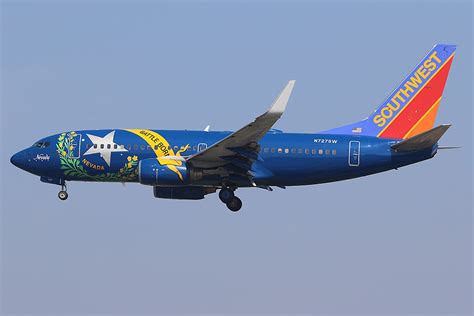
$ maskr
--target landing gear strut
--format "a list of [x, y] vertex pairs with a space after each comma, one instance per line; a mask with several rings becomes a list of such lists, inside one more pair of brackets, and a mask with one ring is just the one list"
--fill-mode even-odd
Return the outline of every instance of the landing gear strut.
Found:
[[227, 205], [228, 209], [232, 211], [232, 212], [236, 212], [240, 210], [242, 206], [242, 202], [239, 198], [234, 195], [234, 191], [231, 189], [227, 187], [223, 187], [220, 191], [219, 193], [219, 197], [221, 201]]
[[62, 189], [61, 190], [58, 194], [59, 199], [62, 200], [66, 200], [68, 198], [67, 187], [64, 181], [64, 184], [61, 185]]

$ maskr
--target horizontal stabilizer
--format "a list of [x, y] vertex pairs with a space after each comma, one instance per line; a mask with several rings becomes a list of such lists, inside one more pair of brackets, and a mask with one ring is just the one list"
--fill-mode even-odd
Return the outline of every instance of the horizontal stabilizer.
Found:
[[398, 152], [415, 151], [430, 148], [437, 143], [440, 138], [441, 138], [451, 125], [441, 125], [439, 126], [427, 131], [395, 144], [391, 146], [394, 150]]
[[459, 149], [463, 147], [459, 146], [440, 146], [439, 145], [438, 150], [446, 150], [455, 149]]

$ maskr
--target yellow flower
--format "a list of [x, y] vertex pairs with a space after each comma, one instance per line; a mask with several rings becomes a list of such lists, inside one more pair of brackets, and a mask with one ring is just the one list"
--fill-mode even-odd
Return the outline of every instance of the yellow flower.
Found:
[[133, 167], [132, 166], [132, 164], [130, 161], [127, 166], [129, 168]]
[[63, 143], [59, 143], [59, 147], [62, 148], [63, 147]]
[[131, 156], [128, 156], [127, 159], [129, 162], [133, 159], [132, 158]]
[[61, 152], [62, 156], [66, 156], [66, 152], [64, 151]]
[[76, 136], [77, 135], [76, 132], [72, 131], [70, 134], [72, 135], [70, 136]]
[[74, 147], [71, 145], [69, 149], [72, 150], [73, 150]]
[[134, 160], [132, 161], [137, 161], [138, 159], [139, 158], [135, 155], [135, 157], [134, 155], [132, 159]]

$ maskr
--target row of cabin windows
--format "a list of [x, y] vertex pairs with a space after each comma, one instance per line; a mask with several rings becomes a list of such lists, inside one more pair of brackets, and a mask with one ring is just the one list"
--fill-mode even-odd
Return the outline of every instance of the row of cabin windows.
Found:
[[317, 154], [320, 155], [326, 154], [327, 155], [336, 155], [337, 151], [335, 149], [329, 150], [331, 149], [322, 150], [324, 149], [307, 149], [297, 148], [299, 149], [293, 148], [264, 148], [263, 151], [265, 153], [270, 153], [268, 152], [274, 153], [276, 152], [280, 154], [282, 153], [289, 154], [290, 152], [293, 154], [297, 154], [295, 153], [308, 155], [310, 154], [315, 155]]
[[[284, 152], [286, 154], [292, 153], [293, 154], [297, 154], [295, 153], [308, 155], [310, 154], [315, 155], [317, 154], [320, 155], [326, 154], [327, 155], [336, 155], [337, 151], [335, 149], [329, 150], [331, 149], [322, 150], [324, 149], [307, 149], [297, 148], [299, 149], [294, 148], [288, 149], [290, 148], [266, 148], [262, 149], [264, 153], [274, 153], [276, 152], [280, 154]], [[126, 145], [109, 144], [93, 144], [94, 149], [99, 147], [103, 150], [107, 146], [107, 149], [116, 148], [124, 149]], [[144, 149], [150, 150], [152, 146], [138, 145], [136, 143], [133, 147], [134, 151], [139, 149], [143, 151]], [[175, 146], [173, 147], [169, 146], [168, 150], [174, 149], [176, 152], [179, 148], [184, 149], [184, 147]], [[126, 146], [127, 150], [131, 150], [133, 146], [129, 144]], [[194, 152], [198, 149], [195, 145], [192, 148]], [[158, 150], [158, 145], [154, 145], [154, 150]], [[92, 146], [87, 143], [86, 148], [88, 149]]]

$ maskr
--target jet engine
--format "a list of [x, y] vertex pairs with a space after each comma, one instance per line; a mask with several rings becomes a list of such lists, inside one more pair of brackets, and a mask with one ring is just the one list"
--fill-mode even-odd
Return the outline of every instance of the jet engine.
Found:
[[165, 156], [167, 157], [152, 158], [141, 160], [138, 167], [139, 171], [139, 182], [146, 185], [165, 186], [183, 186], [201, 178], [202, 178], [202, 174], [188, 167], [185, 161], [180, 157], [175, 157]]

